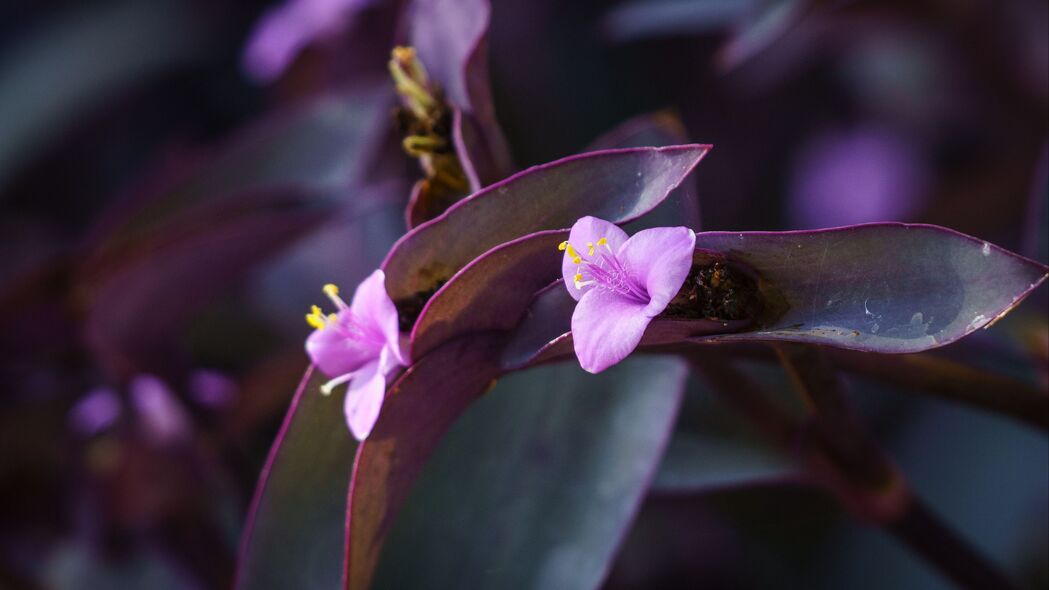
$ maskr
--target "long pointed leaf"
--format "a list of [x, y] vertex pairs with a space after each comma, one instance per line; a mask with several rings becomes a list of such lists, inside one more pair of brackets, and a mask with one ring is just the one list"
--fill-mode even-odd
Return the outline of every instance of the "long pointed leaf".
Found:
[[754, 269], [789, 307], [783, 315], [759, 330], [702, 338], [706, 340], [783, 340], [824, 344], [843, 348], [886, 353], [916, 352], [945, 345], [991, 324], [1018, 304], [1046, 278], [1047, 267], [988, 243], [938, 226], [878, 223], [825, 230], [789, 232], [702, 233], [697, 236], [697, 247], [717, 251]]
[[382, 266], [387, 273], [387, 290], [395, 301], [404, 300], [432, 290], [476, 257], [498, 245], [538, 231], [569, 228], [580, 216], [593, 215], [618, 223], [629, 221], [651, 210], [679, 185], [709, 150], [709, 146], [686, 145], [663, 148], [642, 148], [604, 151], [575, 156], [529, 169], [460, 201], [440, 216], [417, 227], [396, 243]]
[[381, 414], [369, 438], [358, 447], [349, 489], [346, 520], [345, 586], [352, 590], [363, 590], [369, 587], [383, 544], [395, 517], [415, 480], [440, 439], [463, 410], [489, 387], [499, 372], [495, 360], [500, 342], [495, 336], [476, 335], [448, 343], [414, 363], [388, 390]]
[[598, 587], [636, 512], [665, 447], [682, 396], [686, 367], [677, 359], [652, 357], [631, 359], [597, 377], [570, 365], [551, 366], [507, 377], [463, 416], [439, 447], [395, 525], [374, 586], [382, 588], [468, 588], [589, 590]]
[[563, 255], [556, 246], [568, 237], [567, 231], [549, 231], [530, 235], [494, 248], [464, 267], [428, 301], [412, 331], [412, 358], [420, 357], [444, 342], [468, 333], [510, 329], [515, 326], [536, 292], [556, 279], [560, 273], [560, 260]]
[[296, 393], [261, 476], [243, 534], [235, 588], [239, 590], [291, 590], [301, 588], [337, 588], [341, 584], [346, 486], [356, 445], [345, 424], [341, 401], [337, 395], [322, 396], [318, 388], [324, 376], [309, 370]]

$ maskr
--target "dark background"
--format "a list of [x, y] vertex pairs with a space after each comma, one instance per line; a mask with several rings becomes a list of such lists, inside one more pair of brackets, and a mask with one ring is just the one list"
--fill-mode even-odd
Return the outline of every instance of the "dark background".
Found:
[[[101, 292], [119, 307], [121, 291], [95, 291], [100, 253], [113, 244], [121, 222], [168, 224], [174, 214], [146, 206], [169, 175], [213, 158], [245, 126], [323, 92], [381, 81], [396, 28], [397, 3], [381, 1], [363, 11], [353, 25], [309, 46], [279, 81], [259, 84], [244, 73], [242, 53], [267, 2], [128, 0], [9, 3], [0, 8], [0, 495], [0, 588], [227, 587], [242, 521], [260, 468], [303, 367], [304, 305], [320, 296], [319, 285], [286, 280], [350, 258], [340, 276], [358, 280], [404, 228], [360, 214], [349, 224], [289, 241], [235, 274], [172, 326], [158, 322], [157, 355], [114, 359], [94, 344], [88, 329]], [[1047, 141], [1049, 90], [1049, 8], [1041, 1], [747, 2], [496, 0], [490, 34], [490, 66], [497, 113], [520, 168], [576, 153], [625, 119], [658, 110], [680, 118], [690, 139], [716, 146], [695, 174], [705, 230], [799, 229], [887, 219], [945, 225], [1046, 262]], [[683, 580], [702, 580], [705, 587], [933, 587], [946, 583], [890, 539], [847, 520], [828, 498], [804, 489], [752, 489], [693, 496], [651, 496], [611, 573], [608, 588], [693, 587]], [[919, 490], [961, 534], [1033, 588], [1047, 583], [1049, 450], [1043, 433], [965, 408], [922, 400], [856, 382], [856, 399], [870, 425]], [[957, 354], [996, 370], [1045, 380], [1047, 295], [1045, 286], [1010, 319]], [[417, 168], [393, 151], [383, 162], [403, 184], [380, 209], [401, 207]], [[137, 322], [152, 323], [183, 297], [178, 291], [157, 294]], [[150, 249], [133, 249], [105, 265], [149, 263]]]

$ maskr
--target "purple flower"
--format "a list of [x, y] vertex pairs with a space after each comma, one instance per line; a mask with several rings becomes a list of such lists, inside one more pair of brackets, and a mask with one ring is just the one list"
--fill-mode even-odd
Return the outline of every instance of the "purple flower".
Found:
[[631, 237], [612, 223], [592, 217], [582, 217], [573, 226], [568, 240], [559, 246], [565, 253], [562, 270], [566, 286], [571, 296], [578, 301], [572, 317], [572, 331], [575, 351], [582, 368], [592, 373], [598, 373], [624, 359], [637, 347], [650, 321], [664, 310], [682, 286], [690, 270], [696, 238], [694, 232], [687, 227], [655, 228], [641, 231]]
[[259, 22], [245, 51], [244, 64], [249, 73], [257, 80], [267, 82], [278, 78], [302, 49], [317, 39], [335, 35], [347, 28], [357, 12], [371, 4], [375, 0], [288, 0], [284, 4], [267, 12]]
[[85, 436], [92, 436], [113, 425], [121, 414], [121, 404], [118, 395], [111, 389], [104, 387], [99, 387], [88, 392], [69, 412], [69, 421], [74, 430]]
[[376, 270], [359, 285], [349, 306], [342, 300], [335, 285], [325, 285], [324, 291], [336, 306], [338, 312], [325, 316], [316, 305], [306, 317], [309, 324], [317, 329], [306, 340], [306, 350], [315, 365], [332, 379], [320, 388], [325, 395], [330, 394], [334, 387], [349, 382], [344, 408], [347, 424], [355, 437], [361, 441], [368, 436], [378, 417], [386, 389], [386, 377], [397, 368], [409, 364], [400, 349], [397, 311], [385, 288], [385, 276], [382, 270]]
[[864, 128], [851, 132], [835, 132], [819, 136], [802, 149], [795, 165], [795, 174], [791, 189], [791, 221], [796, 228], [820, 228], [888, 220], [905, 220], [912, 217], [923, 208], [929, 177], [927, 166], [922, 157], [905, 139], [891, 132], [877, 128]]
[[131, 380], [129, 387], [131, 401], [141, 420], [140, 426], [145, 436], [159, 445], [170, 445], [185, 442], [190, 438], [192, 431], [192, 424], [190, 416], [180, 402], [173, 391], [160, 378], [147, 374], [141, 374]]

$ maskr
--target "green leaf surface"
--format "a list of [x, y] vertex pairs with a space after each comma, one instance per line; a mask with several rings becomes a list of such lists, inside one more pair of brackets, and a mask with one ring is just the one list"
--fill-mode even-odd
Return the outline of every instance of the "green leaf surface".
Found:
[[333, 589], [341, 587], [346, 494], [356, 443], [345, 424], [341, 395], [322, 396], [319, 390], [324, 376], [311, 370], [307, 372], [296, 394], [262, 473], [241, 542], [241, 550], [235, 586], [236, 590]]
[[427, 467], [395, 525], [374, 588], [591, 589], [599, 586], [638, 508], [665, 447], [679, 407], [686, 373], [685, 365], [673, 358], [643, 357], [627, 361], [599, 375], [588, 375], [572, 363], [545, 367], [509, 376], [469, 409], [446, 437]]

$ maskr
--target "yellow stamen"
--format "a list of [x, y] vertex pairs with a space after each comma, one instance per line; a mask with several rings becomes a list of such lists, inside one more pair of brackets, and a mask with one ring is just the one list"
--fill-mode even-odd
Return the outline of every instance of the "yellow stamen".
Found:
[[574, 281], [577, 283], [581, 282], [584, 276], [580, 273], [576, 273], [574, 276]]
[[588, 249], [588, 253], [589, 257], [594, 255], [594, 250], [595, 250], [593, 242], [588, 242], [587, 245]]
[[569, 245], [568, 241], [562, 241], [558, 246], [558, 250], [561, 251], [565, 251], [569, 246]]
[[321, 316], [316, 315], [311, 313], [306, 315], [306, 320], [309, 325], [314, 328], [318, 330], [323, 329], [326, 325]]
[[330, 283], [324, 285], [322, 289], [323, 291], [333, 303], [338, 311], [348, 307], [339, 295], [339, 288], [335, 285]]
[[597, 245], [600, 246], [604, 246], [608, 244], [608, 241], [606, 237], [603, 237], [598, 240]]
[[[324, 329], [327, 325], [337, 322], [338, 318], [336, 313], [325, 314], [320, 307], [316, 305], [312, 305], [310, 309], [310, 313], [306, 315], [306, 321], [312, 327], [318, 330]], [[333, 284], [326, 284], [323, 288], [324, 293], [334, 302], [337, 308], [344, 309], [346, 306], [338, 294], [339, 290], [337, 286]]]

